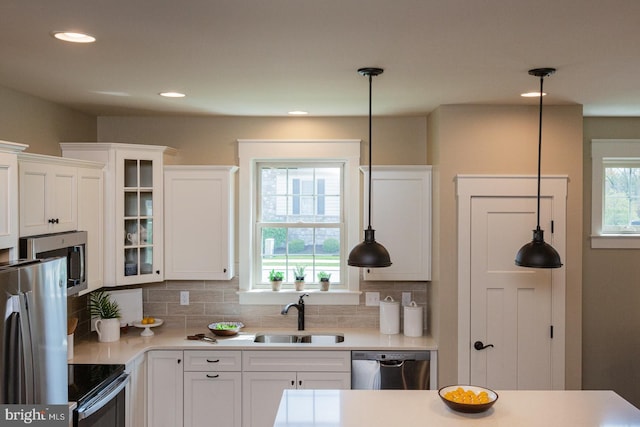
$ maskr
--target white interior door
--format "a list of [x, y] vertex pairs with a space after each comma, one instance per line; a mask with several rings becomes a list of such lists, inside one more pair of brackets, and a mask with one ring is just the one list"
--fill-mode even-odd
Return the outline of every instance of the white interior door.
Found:
[[[498, 389], [564, 389], [565, 361], [565, 331], [566, 269], [534, 269], [514, 266], [515, 256], [520, 247], [532, 239], [532, 230], [536, 224], [537, 179], [533, 176], [457, 175], [456, 180], [458, 207], [458, 381], [462, 384], [476, 384]], [[545, 241], [552, 244], [566, 263], [566, 220], [567, 176], [541, 177], [541, 227], [545, 232]], [[494, 346], [476, 351], [475, 341]], [[552, 234], [551, 217], [555, 228]]]
[[[514, 263], [515, 256], [520, 247], [532, 238], [531, 230], [536, 222], [536, 200], [529, 198], [517, 198], [473, 197], [471, 204], [471, 314], [470, 334], [472, 345], [479, 342], [489, 347], [478, 349], [472, 346], [470, 357], [471, 383], [497, 389], [552, 389], [551, 367], [552, 283], [550, 270], [518, 267]], [[551, 202], [548, 198], [541, 201], [541, 227], [547, 231], [546, 242], [550, 242]]]

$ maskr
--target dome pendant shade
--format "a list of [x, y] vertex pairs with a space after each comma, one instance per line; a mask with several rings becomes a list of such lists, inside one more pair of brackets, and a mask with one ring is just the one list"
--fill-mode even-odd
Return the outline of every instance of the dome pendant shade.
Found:
[[369, 225], [369, 228], [365, 230], [365, 237], [364, 241], [353, 248], [349, 255], [348, 261], [348, 265], [358, 267], [367, 267], [371, 268], [386, 267], [390, 266], [392, 263], [388, 252], [384, 246], [375, 241], [374, 233], [375, 231]]
[[369, 198], [368, 203], [368, 228], [364, 230], [365, 236], [364, 241], [353, 248], [350, 253], [348, 259], [348, 265], [357, 267], [372, 268], [389, 267], [392, 263], [388, 252], [383, 245], [375, 241], [375, 231], [371, 226], [371, 206], [372, 178], [372, 77], [377, 76], [383, 73], [383, 68], [366, 67], [358, 69], [358, 73], [369, 78], [369, 83], [369, 179], [368, 194]]
[[554, 68], [538, 68], [529, 70], [529, 74], [540, 78], [539, 123], [538, 152], [537, 189], [537, 225], [535, 230], [533, 230], [533, 238], [531, 242], [524, 245], [516, 254], [515, 263], [518, 266], [534, 268], [560, 268], [562, 264], [559, 254], [553, 247], [544, 241], [544, 233], [540, 226], [540, 210], [541, 188], [541, 163], [542, 131], [543, 85], [544, 77], [548, 77], [556, 71]]
[[550, 245], [545, 242], [543, 237], [544, 231], [538, 227], [536, 230], [533, 230], [533, 240], [523, 246], [518, 252], [515, 259], [515, 264], [522, 267], [539, 268], [558, 268], [562, 266], [561, 258], [557, 251]]

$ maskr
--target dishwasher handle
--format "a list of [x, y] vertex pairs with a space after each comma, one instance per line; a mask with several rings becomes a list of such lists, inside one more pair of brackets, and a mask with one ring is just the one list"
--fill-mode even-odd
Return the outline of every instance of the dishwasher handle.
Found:
[[404, 366], [405, 360], [389, 360], [387, 361], [380, 361], [380, 364], [381, 368], [400, 368]]

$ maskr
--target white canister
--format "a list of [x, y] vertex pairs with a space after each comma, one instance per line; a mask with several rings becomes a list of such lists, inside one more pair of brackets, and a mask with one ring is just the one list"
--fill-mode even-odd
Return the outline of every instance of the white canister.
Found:
[[394, 300], [391, 296], [387, 296], [383, 301], [380, 301], [380, 332], [383, 334], [398, 334], [400, 331], [400, 303]]
[[411, 337], [417, 337], [422, 336], [423, 332], [423, 308], [417, 305], [415, 301], [412, 301], [410, 304], [404, 307], [404, 335]]
[[99, 338], [99, 342], [112, 342], [120, 340], [120, 318], [113, 318], [111, 319], [99, 319], [96, 321], [95, 328]]

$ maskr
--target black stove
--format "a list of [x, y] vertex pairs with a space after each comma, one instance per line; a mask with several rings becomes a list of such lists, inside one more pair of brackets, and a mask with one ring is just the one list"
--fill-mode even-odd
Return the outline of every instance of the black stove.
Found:
[[68, 388], [69, 396], [69, 401], [73, 401], [81, 403], [93, 397], [117, 378], [124, 370], [124, 365], [102, 365], [80, 364], [68, 364], [68, 374], [69, 384]]

